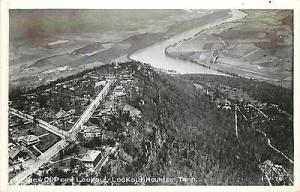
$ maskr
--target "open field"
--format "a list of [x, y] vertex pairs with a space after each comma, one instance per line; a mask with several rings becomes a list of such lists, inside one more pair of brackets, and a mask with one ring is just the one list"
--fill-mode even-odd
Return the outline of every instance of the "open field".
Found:
[[272, 12], [263, 10], [258, 11], [248, 10], [244, 11], [249, 15], [240, 21], [227, 23], [220, 26], [208, 29], [200, 33], [193, 38], [176, 44], [167, 49], [169, 55], [175, 57], [206, 65], [212, 68], [220, 70], [250, 78], [255, 78], [275, 84], [290, 87], [292, 86], [293, 56], [293, 27], [292, 22], [293, 12], [286, 10], [277, 10]]
[[[82, 66], [97, 62], [101, 63], [110, 63], [121, 56], [129, 54], [139, 49], [146, 47], [173, 35], [195, 27], [201, 23], [201, 17], [216, 11], [191, 12], [183, 10], [151, 10], [147, 11], [135, 10], [109, 11], [105, 10], [89, 11], [65, 11], [63, 17], [58, 10], [46, 10], [47, 14], [43, 11], [34, 10], [30, 13], [20, 10], [12, 10], [10, 13], [10, 45], [9, 56], [10, 68], [10, 87], [37, 86], [41, 84], [45, 84], [58, 78], [67, 76], [82, 71]], [[67, 66], [68, 70], [57, 70], [61, 67]], [[74, 15], [80, 19], [73, 20]], [[30, 24], [26, 23], [30, 17]], [[105, 17], [105, 19], [94, 19], [99, 18]]]

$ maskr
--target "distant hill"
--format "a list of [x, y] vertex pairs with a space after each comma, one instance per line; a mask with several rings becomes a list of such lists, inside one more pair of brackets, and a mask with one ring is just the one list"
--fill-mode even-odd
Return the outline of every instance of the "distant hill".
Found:
[[32, 10], [10, 10], [10, 29], [11, 33], [10, 38], [14, 39], [19, 38], [37, 39], [40, 37], [61, 33], [85, 33], [100, 32], [112, 30], [117, 30], [121, 31], [134, 30], [141, 28], [151, 19], [157, 19], [173, 15], [185, 13], [183, 10], [146, 10], [148, 11], [140, 10], [39, 10], [36, 9]]

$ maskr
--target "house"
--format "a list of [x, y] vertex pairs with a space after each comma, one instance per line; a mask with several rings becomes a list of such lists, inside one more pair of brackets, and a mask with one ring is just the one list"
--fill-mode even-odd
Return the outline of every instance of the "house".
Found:
[[110, 116], [114, 115], [115, 111], [114, 109], [110, 108], [105, 108], [101, 110], [100, 110], [98, 115], [101, 116]]
[[143, 113], [139, 110], [127, 104], [125, 104], [123, 108], [123, 112], [129, 112], [130, 117], [132, 118], [136, 118], [136, 117], [140, 118], [142, 114]]
[[116, 86], [114, 90], [114, 95], [116, 95], [118, 97], [125, 96], [126, 95], [125, 90], [125, 88], [124, 87], [119, 85], [120, 86]]
[[103, 104], [103, 109], [99, 111], [98, 116], [102, 116], [100, 117], [104, 120], [107, 120], [111, 118], [109, 117], [111, 117], [116, 113], [116, 109], [113, 103], [108, 101]]
[[72, 109], [67, 112], [61, 109], [58, 113], [55, 114], [55, 116], [57, 123], [59, 123], [70, 120], [73, 118], [73, 114], [75, 114], [76, 110]]
[[122, 85], [127, 85], [129, 81], [132, 81], [130, 80], [121, 80], [120, 83]]
[[23, 151], [18, 148], [14, 148], [14, 149], [9, 150], [9, 164], [12, 165], [20, 163], [29, 156], [28, 155], [27, 153]]
[[28, 146], [29, 146], [39, 143], [40, 141], [39, 137], [38, 137], [34, 135], [27, 135], [25, 136], [21, 136], [18, 138], [18, 142], [22, 145], [27, 147]]
[[66, 113], [67, 112], [61, 109], [58, 113], [55, 114], [55, 118], [58, 119], [62, 118]]
[[100, 128], [96, 126], [90, 126], [86, 127], [86, 126], [80, 131], [82, 132], [84, 137], [87, 138], [89, 138], [100, 137], [102, 133]]
[[123, 74], [120, 78], [120, 80], [132, 80], [132, 76], [128, 74]]
[[95, 150], [90, 150], [82, 157], [81, 161], [86, 167], [92, 169], [96, 169], [98, 166], [101, 159], [101, 151]]
[[101, 86], [105, 86], [106, 85], [106, 81], [105, 80], [101, 80], [103, 81], [97, 82], [95, 83], [95, 87]]
[[109, 74], [105, 76], [106, 81], [107, 80], [111, 80], [115, 79], [115, 76], [111, 74]]
[[17, 146], [13, 143], [8, 143], [8, 149], [11, 150], [15, 149], [16, 147]]
[[231, 107], [229, 106], [223, 106], [222, 109], [227, 110], [231, 110]]

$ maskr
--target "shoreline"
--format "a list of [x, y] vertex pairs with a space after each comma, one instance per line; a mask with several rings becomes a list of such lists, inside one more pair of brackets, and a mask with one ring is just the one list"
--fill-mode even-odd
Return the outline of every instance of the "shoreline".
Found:
[[[282, 79], [278, 79], [273, 77], [267, 77], [269, 76], [263, 74], [259, 74], [255, 71], [247, 71], [233, 67], [233, 70], [230, 70], [228, 66], [219, 66], [215, 67], [210, 65], [208, 65], [202, 62], [198, 62], [192, 59], [183, 58], [179, 56], [173, 55], [171, 54], [169, 50], [170, 48], [174, 48], [179, 44], [192, 39], [206, 30], [207, 30], [211, 27], [209, 27], [199, 31], [199, 32], [190, 37], [179, 41], [167, 46], [165, 49], [165, 55], [168, 57], [181, 60], [184, 61], [188, 61], [196, 64], [206, 68], [211, 69], [224, 74], [234, 77], [241, 77], [249, 79], [253, 79], [258, 81], [265, 82], [278, 86], [281, 86], [287, 88], [292, 88], [293, 86], [293, 82]], [[246, 72], [251, 74], [252, 73], [254, 75], [244, 75], [242, 74]], [[223, 22], [225, 23], [218, 24], [213, 27], [215, 27], [226, 23], [228, 22]], [[247, 14], [246, 18], [249, 15]], [[239, 20], [243, 18], [238, 19]]]

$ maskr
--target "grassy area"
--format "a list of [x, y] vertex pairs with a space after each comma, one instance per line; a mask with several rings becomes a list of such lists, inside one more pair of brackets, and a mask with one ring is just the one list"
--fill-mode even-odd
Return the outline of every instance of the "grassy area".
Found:
[[285, 10], [241, 10], [249, 15], [247, 17], [244, 21], [243, 24], [241, 24], [235, 27], [234, 28], [233, 30], [252, 31], [255, 30], [262, 30], [268, 28], [280, 26], [282, 23], [282, 19], [291, 14], [291, 11]]
[[51, 133], [49, 133], [49, 134], [45, 136], [40, 138], [41, 141], [40, 142], [37, 146], [37, 147], [40, 151], [44, 152], [60, 140], [61, 138]]
[[[15, 136], [17, 137], [26, 135], [31, 134], [33, 134], [37, 136], [42, 135], [48, 133], [48, 131], [40, 127], [39, 126], [32, 123], [24, 123], [27, 121], [21, 120], [22, 123], [20, 123], [14, 127], [12, 128], [15, 132], [16, 130]], [[14, 119], [9, 120], [13, 122], [14, 122]]]

